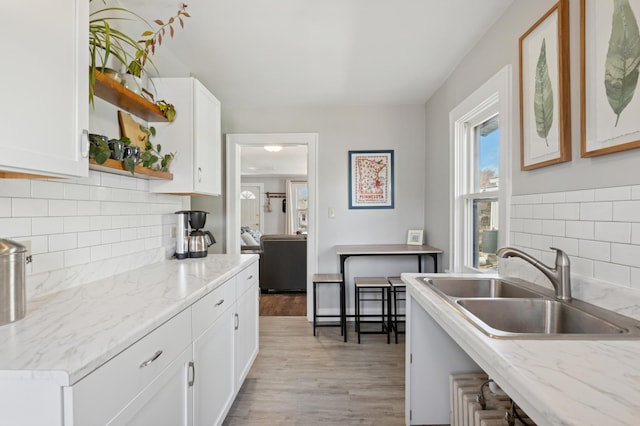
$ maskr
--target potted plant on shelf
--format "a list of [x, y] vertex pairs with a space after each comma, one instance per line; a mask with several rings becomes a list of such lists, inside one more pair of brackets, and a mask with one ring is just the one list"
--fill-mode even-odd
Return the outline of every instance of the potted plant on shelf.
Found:
[[[187, 5], [182, 3], [177, 13], [166, 22], [159, 19], [152, 21], [160, 27], [155, 31], [147, 30], [142, 33], [142, 39], [138, 40], [115, 27], [111, 24], [123, 20], [136, 20], [143, 23], [152, 28], [151, 24], [139, 15], [123, 7], [105, 7], [90, 13], [89, 34], [90, 64], [90, 76], [89, 99], [93, 106], [96, 70], [104, 72], [111, 56], [125, 66], [127, 73], [135, 77], [139, 77], [146, 71], [145, 66], [150, 63], [157, 72], [157, 68], [149, 56], [154, 54], [157, 46], [161, 45], [167, 34], [172, 38], [175, 32], [174, 25], [176, 21], [183, 29], [184, 25], [184, 18], [191, 17], [186, 10]], [[155, 102], [170, 122], [175, 115], [175, 110], [172, 104], [165, 101]]]

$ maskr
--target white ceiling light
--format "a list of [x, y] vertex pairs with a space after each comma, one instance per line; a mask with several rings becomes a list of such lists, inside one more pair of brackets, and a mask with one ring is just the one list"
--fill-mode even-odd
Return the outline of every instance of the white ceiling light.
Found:
[[264, 149], [269, 152], [278, 152], [282, 150], [284, 148], [280, 145], [268, 145], [264, 146]]

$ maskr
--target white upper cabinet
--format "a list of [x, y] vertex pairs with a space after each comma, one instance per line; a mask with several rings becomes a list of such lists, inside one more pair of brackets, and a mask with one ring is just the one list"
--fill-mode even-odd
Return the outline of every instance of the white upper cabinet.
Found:
[[158, 99], [163, 99], [173, 104], [177, 112], [173, 123], [150, 123], [156, 128], [157, 134], [151, 141], [155, 144], [161, 144], [162, 149], [161, 154], [166, 154], [172, 152], [176, 154], [170, 166], [170, 170], [173, 175], [173, 181], [150, 181], [150, 192], [165, 193], [215, 195], [221, 195], [221, 104], [196, 78], [188, 77], [186, 78], [159, 78], [153, 80]]
[[0, 89], [3, 98], [0, 104], [0, 122], [2, 126], [2, 136], [0, 140], [0, 177], [13, 176], [13, 172], [37, 175], [68, 177], [88, 176], [88, 139], [87, 135], [89, 107], [88, 100], [88, 34], [89, 2], [85, 0], [63, 0], [57, 1], [21, 0], [17, 1], [4, 1], [0, 6], [0, 14], [6, 18], [0, 28], [0, 41], [4, 59]]

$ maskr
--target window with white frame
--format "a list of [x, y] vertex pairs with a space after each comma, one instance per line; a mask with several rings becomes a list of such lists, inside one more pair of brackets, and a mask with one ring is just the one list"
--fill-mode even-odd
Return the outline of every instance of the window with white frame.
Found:
[[452, 111], [450, 115], [451, 133], [452, 184], [451, 199], [452, 220], [451, 225], [451, 265], [454, 272], [472, 272], [494, 271], [497, 266], [496, 252], [499, 247], [506, 244], [508, 233], [507, 213], [510, 193], [510, 155], [509, 148], [511, 100], [510, 96], [511, 74], [511, 67], [506, 67]]

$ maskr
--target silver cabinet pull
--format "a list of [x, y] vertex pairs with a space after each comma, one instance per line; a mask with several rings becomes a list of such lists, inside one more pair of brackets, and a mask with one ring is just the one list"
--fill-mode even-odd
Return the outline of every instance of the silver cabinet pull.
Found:
[[190, 361], [188, 364], [189, 371], [188, 384], [189, 387], [193, 387], [195, 380], [195, 365], [193, 361]]
[[162, 350], [158, 350], [152, 357], [140, 364], [139, 368], [143, 368], [146, 367], [151, 364], [155, 361], [161, 356], [163, 352]]
[[247, 277], [247, 280], [249, 280], [253, 279], [253, 275], [251, 275]]
[[86, 129], [82, 129], [82, 134], [80, 140], [80, 144], [81, 148], [80, 150], [82, 158], [87, 158], [89, 155], [89, 131]]
[[235, 318], [235, 325], [234, 329], [237, 330], [239, 329], [239, 317], [238, 313], [236, 313], [234, 314]]
[[222, 305], [225, 301], [226, 300], [222, 299], [214, 305], [216, 307]]
[[200, 167], [198, 167], [198, 182], [201, 182], [202, 180], [202, 168]]

